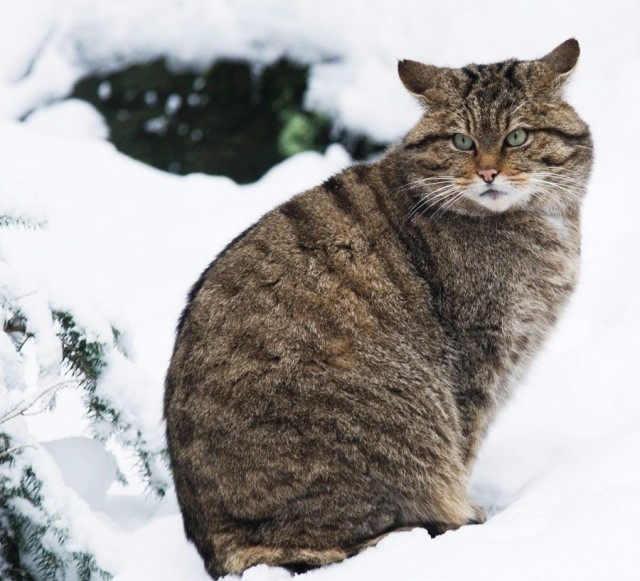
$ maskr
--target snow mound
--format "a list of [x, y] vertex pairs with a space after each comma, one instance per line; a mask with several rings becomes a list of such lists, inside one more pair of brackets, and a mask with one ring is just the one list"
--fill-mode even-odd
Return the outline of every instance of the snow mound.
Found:
[[34, 111], [24, 120], [27, 124], [41, 132], [70, 138], [101, 139], [107, 139], [109, 135], [109, 130], [101, 114], [96, 111], [94, 107], [83, 101], [76, 99], [69, 99]]

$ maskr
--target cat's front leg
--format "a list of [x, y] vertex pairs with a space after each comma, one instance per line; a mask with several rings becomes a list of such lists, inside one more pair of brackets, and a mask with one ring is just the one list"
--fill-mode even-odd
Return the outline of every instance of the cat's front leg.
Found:
[[458, 399], [459, 403], [462, 428], [461, 457], [469, 475], [470, 474], [476, 459], [478, 451], [486, 433], [488, 426], [493, 415], [492, 411], [493, 407], [488, 404], [489, 398], [479, 389], [473, 388], [459, 395]]

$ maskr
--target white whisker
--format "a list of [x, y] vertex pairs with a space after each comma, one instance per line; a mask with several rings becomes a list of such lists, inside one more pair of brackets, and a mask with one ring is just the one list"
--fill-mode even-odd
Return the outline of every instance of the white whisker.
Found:
[[456, 193], [457, 190], [457, 186], [451, 185], [424, 196], [416, 206], [415, 206], [407, 217], [407, 221], [412, 215], [414, 219], [425, 212], [435, 204], [443, 200]]
[[440, 193], [436, 196], [427, 198], [421, 208], [419, 213], [414, 216], [414, 219], [421, 215], [423, 215], [436, 205], [445, 201], [457, 193], [457, 188], [452, 188]]
[[556, 205], [556, 207], [560, 210], [564, 209], [567, 206], [561, 200], [557, 192], [550, 191], [544, 188], [538, 188], [533, 194], [534, 196], [546, 195], [550, 199], [549, 201]]
[[467, 188], [460, 191], [449, 200], [444, 203], [433, 215], [431, 218], [432, 219], [438, 218], [455, 205], [456, 202], [463, 197], [467, 192]]
[[456, 187], [450, 184], [448, 184], [437, 188], [433, 192], [428, 192], [421, 197], [416, 204], [412, 207], [407, 216], [406, 221], [423, 205], [434, 198], [438, 198], [441, 196], [446, 195], [449, 190]]
[[577, 179], [568, 175], [565, 175], [561, 173], [547, 172], [537, 172], [531, 177], [551, 177], [582, 186], [584, 182], [584, 180]]
[[556, 188], [572, 196], [577, 200], [581, 200], [582, 198], [577, 192], [577, 188], [571, 187], [567, 185], [563, 185], [547, 180], [531, 177], [530, 181], [535, 184], [544, 186], [548, 186], [552, 188]]
[[454, 179], [453, 176], [432, 176], [412, 181], [397, 189], [396, 192], [400, 192], [412, 189], [422, 185], [437, 185], [441, 183], [450, 183]]

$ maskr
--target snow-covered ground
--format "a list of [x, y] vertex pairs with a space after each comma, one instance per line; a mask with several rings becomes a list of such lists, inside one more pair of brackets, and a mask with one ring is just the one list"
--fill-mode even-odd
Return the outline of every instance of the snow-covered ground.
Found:
[[[315, 580], [514, 579], [637, 580], [640, 569], [640, 385], [636, 358], [640, 342], [640, 228], [640, 183], [637, 158], [640, 118], [640, 2], [631, 0], [516, 3], [504, 0], [447, 2], [396, 0], [297, 2], [290, 0], [100, 0], [33, 0], [0, 3], [0, 193], [21, 190], [37, 197], [49, 227], [40, 232], [0, 229], [0, 241], [5, 257], [47, 287], [73, 298], [88, 320], [102, 310], [123, 323], [141, 369], [156, 382], [151, 410], [160, 410], [163, 377], [172, 346], [174, 327], [189, 287], [212, 258], [236, 234], [275, 205], [342, 168], [351, 161], [338, 145], [323, 154], [303, 153], [279, 165], [256, 184], [240, 187], [223, 177], [170, 176], [122, 156], [104, 140], [104, 127], [97, 113], [82, 103], [54, 104], [83, 72], [165, 54], [180, 63], [198, 67], [214, 56], [247, 56], [267, 62], [284, 53], [313, 63], [308, 103], [330, 112], [339, 122], [383, 140], [397, 138], [420, 114], [395, 77], [395, 60], [401, 56], [451, 66], [511, 57], [536, 58], [573, 35], [582, 43], [582, 60], [567, 94], [594, 131], [596, 166], [584, 212], [583, 270], [579, 289], [551, 342], [494, 426], [482, 450], [474, 475], [473, 492], [490, 514], [486, 525], [463, 528], [431, 540], [423, 530], [395, 534], [350, 561], [306, 574]], [[34, 418], [31, 428], [59, 465], [67, 481], [101, 518], [92, 524], [100, 563], [115, 573], [117, 581], [148, 579], [206, 580], [199, 557], [183, 536], [181, 519], [171, 494], [162, 502], [140, 496], [140, 486], [109, 485], [116, 477], [111, 458], [99, 445], [88, 442], [74, 392], [63, 392], [54, 415]], [[271, 581], [290, 577], [282, 570], [257, 567], [244, 573], [247, 581]], [[90, 482], [77, 473], [79, 463], [94, 472]]]

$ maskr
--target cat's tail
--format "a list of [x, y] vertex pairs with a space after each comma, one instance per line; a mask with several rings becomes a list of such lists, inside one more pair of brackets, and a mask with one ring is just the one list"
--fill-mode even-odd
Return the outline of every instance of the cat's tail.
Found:
[[243, 548], [239, 548], [228, 555], [223, 564], [223, 570], [229, 573], [241, 575], [244, 570], [255, 565], [264, 564], [288, 568], [296, 572], [302, 572], [317, 567], [344, 560], [352, 553], [339, 549], [331, 549], [321, 550], [302, 548], [279, 548], [263, 546], [251, 546]]
[[412, 526], [391, 531], [347, 548], [316, 549], [304, 548], [279, 548], [264, 546], [250, 546], [236, 549], [228, 554], [223, 565], [224, 570], [229, 573], [240, 574], [249, 567], [260, 564], [284, 567], [297, 572], [303, 572], [321, 566], [342, 561], [358, 553], [367, 548], [375, 545], [390, 533], [405, 530], [411, 530]]

